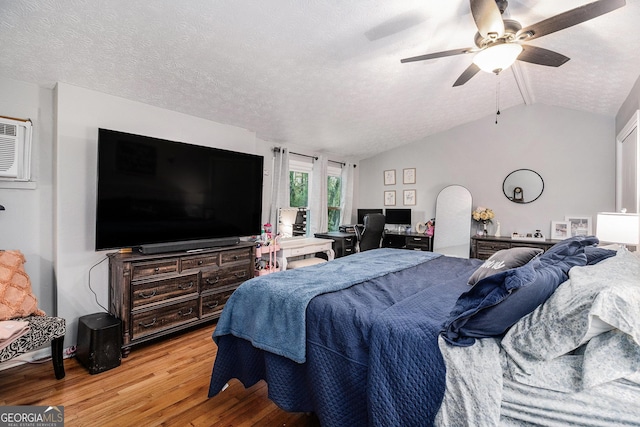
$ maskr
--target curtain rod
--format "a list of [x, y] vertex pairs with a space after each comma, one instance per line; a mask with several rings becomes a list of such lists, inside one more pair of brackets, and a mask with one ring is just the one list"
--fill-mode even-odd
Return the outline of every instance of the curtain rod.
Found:
[[8, 119], [17, 121], [28, 122], [32, 123], [31, 119], [27, 118], [27, 119], [13, 117], [7, 116], [0, 116], [0, 118]]
[[[318, 157], [316, 156], [309, 155], [290, 151], [289, 153], [292, 154], [305, 157], [315, 159], [313, 160], [318, 160]], [[273, 150], [275, 152], [281, 152], [283, 148], [279, 147], [274, 147]]]
[[[309, 155], [290, 151], [290, 154], [292, 154], [304, 157], [311, 158], [314, 160], [318, 160], [318, 157], [316, 156]], [[344, 162], [336, 161], [328, 159], [328, 162], [336, 163], [341, 165], [341, 167], [345, 166], [347, 164]], [[281, 152], [283, 148], [279, 147], [274, 147], [272, 152]], [[353, 164], [354, 168], [358, 165]]]

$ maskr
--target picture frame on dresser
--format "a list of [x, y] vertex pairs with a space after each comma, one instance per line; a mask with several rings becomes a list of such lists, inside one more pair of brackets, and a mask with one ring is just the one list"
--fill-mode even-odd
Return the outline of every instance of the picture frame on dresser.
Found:
[[568, 221], [551, 221], [551, 239], [556, 240], [563, 240], [567, 238], [571, 237], [571, 223]]
[[586, 236], [593, 235], [592, 220], [592, 216], [584, 216], [566, 215], [564, 220], [570, 223], [570, 237], [578, 236], [579, 235]]

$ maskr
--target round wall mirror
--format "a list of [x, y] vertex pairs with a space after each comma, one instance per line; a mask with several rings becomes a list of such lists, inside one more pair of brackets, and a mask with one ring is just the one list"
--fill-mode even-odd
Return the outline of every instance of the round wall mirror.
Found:
[[544, 190], [544, 182], [541, 176], [535, 171], [528, 169], [520, 169], [512, 172], [506, 177], [503, 183], [503, 192], [508, 199], [515, 203], [530, 203], [538, 199]]

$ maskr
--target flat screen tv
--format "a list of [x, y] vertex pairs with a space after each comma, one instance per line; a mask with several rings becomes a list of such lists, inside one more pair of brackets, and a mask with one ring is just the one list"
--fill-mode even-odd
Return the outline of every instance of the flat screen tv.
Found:
[[386, 208], [385, 211], [385, 221], [387, 224], [406, 225], [411, 225], [411, 209], [397, 208]]
[[383, 213], [383, 209], [357, 209], [357, 224], [364, 224], [364, 217], [369, 214], [372, 213], [378, 213], [382, 214]]
[[232, 238], [259, 234], [262, 214], [263, 157], [254, 155], [103, 129], [98, 130], [97, 201], [95, 249], [135, 248], [150, 244]]

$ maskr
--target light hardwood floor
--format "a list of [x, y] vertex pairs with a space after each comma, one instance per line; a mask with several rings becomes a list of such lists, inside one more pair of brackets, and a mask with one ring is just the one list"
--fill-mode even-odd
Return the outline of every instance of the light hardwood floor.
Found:
[[298, 427], [319, 425], [315, 416], [298, 413], [288, 413], [280, 409], [267, 398], [267, 386], [263, 381], [246, 390], [237, 380], [232, 380], [228, 389], [211, 399], [207, 398], [209, 379], [217, 348], [211, 338], [215, 325], [209, 325], [140, 347], [135, 347], [119, 367], [92, 376], [75, 358], [65, 360], [66, 377], [60, 381], [55, 379], [51, 362], [22, 365], [0, 371], [0, 406], [27, 405], [64, 406], [65, 427], [88, 426], [280, 426]]

